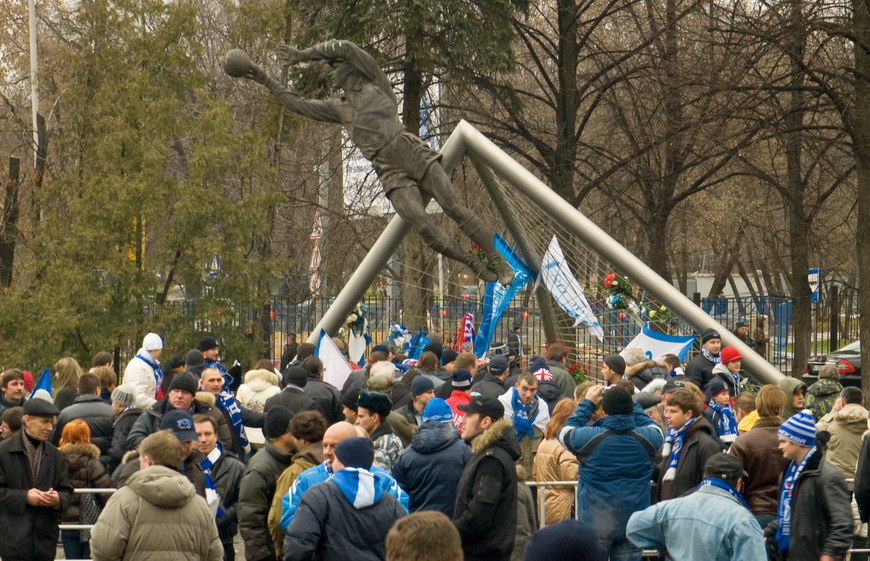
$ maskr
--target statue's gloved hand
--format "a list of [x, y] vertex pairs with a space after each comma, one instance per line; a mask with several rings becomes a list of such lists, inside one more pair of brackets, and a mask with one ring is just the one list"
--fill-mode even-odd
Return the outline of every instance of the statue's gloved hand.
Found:
[[277, 56], [280, 63], [285, 66], [291, 66], [301, 62], [301, 51], [289, 45], [279, 46]]

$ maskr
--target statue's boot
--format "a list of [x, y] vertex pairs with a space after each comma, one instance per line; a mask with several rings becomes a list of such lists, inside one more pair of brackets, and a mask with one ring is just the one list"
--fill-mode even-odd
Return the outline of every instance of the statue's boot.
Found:
[[459, 225], [470, 239], [476, 243], [486, 254], [490, 263], [495, 267], [497, 278], [486, 282], [492, 282], [497, 279], [503, 286], [508, 286], [514, 281], [514, 273], [510, 266], [496, 249], [492, 239], [492, 235], [478, 217], [474, 217]]
[[464, 263], [482, 280], [486, 282], [495, 282], [499, 278], [496, 273], [488, 269], [486, 261], [479, 259], [476, 255], [462, 252], [456, 245], [452, 243], [448, 235], [444, 231], [439, 228], [421, 228], [420, 232], [425, 244], [431, 249], [447, 257], [459, 262]]

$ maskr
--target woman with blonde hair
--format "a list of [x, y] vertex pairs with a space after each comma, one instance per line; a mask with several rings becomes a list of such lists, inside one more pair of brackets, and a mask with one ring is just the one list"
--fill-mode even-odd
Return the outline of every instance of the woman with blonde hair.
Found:
[[[113, 488], [113, 483], [99, 459], [100, 450], [90, 442], [91, 433], [88, 424], [79, 418], [66, 424], [63, 429], [59, 443], [59, 450], [67, 461], [70, 485], [74, 488]], [[96, 521], [97, 509], [101, 509], [109, 498], [110, 494], [74, 494], [70, 506], [61, 516], [62, 523], [67, 524], [93, 523]], [[61, 530], [61, 539], [66, 559], [90, 559], [89, 543], [90, 531], [68, 530]]]
[[[551, 481], [578, 481], [578, 463], [576, 457], [558, 442], [558, 434], [575, 408], [574, 399], [564, 398], [556, 404], [545, 430], [544, 439], [539, 446], [533, 464], [533, 477], [536, 482]], [[547, 486], [543, 492], [545, 509], [544, 525], [550, 525], [572, 517], [576, 490], [575, 486]]]
[[78, 395], [78, 380], [84, 372], [78, 362], [73, 357], [65, 357], [57, 361], [54, 366], [54, 370], [57, 390], [55, 395], [54, 402], [55, 406], [61, 411], [66, 407], [72, 404]]

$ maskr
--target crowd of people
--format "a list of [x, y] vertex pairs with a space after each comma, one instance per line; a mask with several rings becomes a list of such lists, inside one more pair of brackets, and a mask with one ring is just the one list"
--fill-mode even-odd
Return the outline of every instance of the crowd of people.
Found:
[[[284, 351], [279, 371], [266, 359], [246, 371], [220, 364], [218, 342], [208, 335], [184, 355], [162, 360], [163, 338], [150, 332], [118, 380], [110, 353], [98, 353], [88, 373], [72, 357], [59, 360], [53, 370], [55, 392], [33, 391], [33, 376], [14, 368], [0, 374], [0, 557], [3, 561], [55, 559], [58, 538], [68, 559], [235, 559], [238, 540], [248, 561], [297, 560], [590, 560], [639, 561], [646, 549], [676, 560], [839, 560], [853, 547], [864, 547], [870, 508], [870, 439], [865, 438], [869, 417], [860, 388], [840, 386], [837, 368], [826, 366], [810, 388], [794, 377], [763, 386], [742, 370], [740, 352], [722, 345], [717, 331], [701, 332], [699, 351], [684, 367], [673, 354], [651, 359], [640, 349], [630, 347], [601, 360], [602, 383], [576, 381], [565, 367], [568, 349], [560, 343], [551, 344], [543, 356], [526, 355], [521, 344], [492, 344], [486, 360], [430, 342], [418, 361], [407, 361], [386, 343], [372, 347], [366, 366], [354, 370], [340, 389], [324, 381], [324, 365], [307, 342]], [[59, 530], [59, 524], [93, 525], [90, 530]], [[529, 482], [544, 483], [532, 492]]]

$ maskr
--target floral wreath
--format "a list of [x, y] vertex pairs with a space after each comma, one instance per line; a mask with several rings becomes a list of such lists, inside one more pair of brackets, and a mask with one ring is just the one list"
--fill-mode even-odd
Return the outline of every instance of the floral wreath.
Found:
[[632, 304], [636, 305], [633, 294], [633, 287], [627, 280], [618, 276], [615, 272], [612, 272], [605, 277], [603, 284], [609, 291], [609, 295], [606, 300], [607, 307], [612, 310], [623, 310], [633, 308]]
[[366, 320], [365, 313], [367, 311], [367, 307], [363, 304], [359, 303], [347, 318], [345, 324], [356, 336], [362, 335], [365, 329]]

